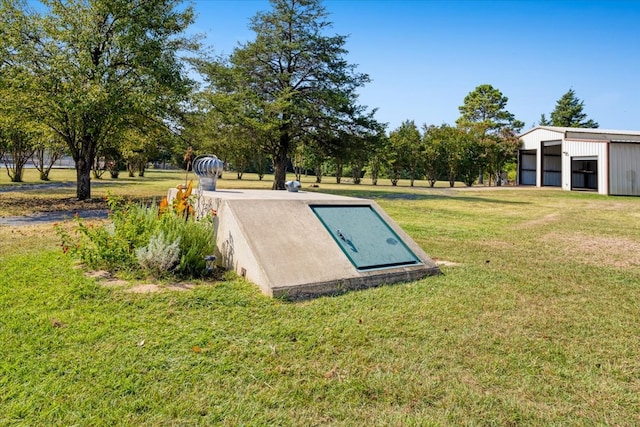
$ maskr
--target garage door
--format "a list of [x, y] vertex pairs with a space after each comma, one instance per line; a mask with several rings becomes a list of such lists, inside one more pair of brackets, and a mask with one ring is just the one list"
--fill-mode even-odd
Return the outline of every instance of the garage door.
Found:
[[537, 150], [521, 150], [520, 152], [519, 185], [536, 185], [536, 174], [537, 154]]
[[610, 165], [609, 169], [610, 181], [610, 194], [615, 195], [623, 195], [640, 196], [640, 144], [634, 143], [612, 143], [610, 146]]
[[598, 164], [597, 157], [571, 157], [572, 179], [572, 190], [583, 190], [598, 191]]

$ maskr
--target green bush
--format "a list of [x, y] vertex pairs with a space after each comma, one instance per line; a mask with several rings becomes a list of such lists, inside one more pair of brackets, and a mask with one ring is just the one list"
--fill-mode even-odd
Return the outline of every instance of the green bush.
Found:
[[179, 214], [170, 209], [161, 213], [156, 203], [149, 206], [127, 202], [117, 198], [109, 197], [108, 204], [110, 209], [108, 222], [102, 225], [91, 223], [87, 224], [80, 218], [76, 216], [76, 226], [73, 236], [61, 226], [56, 227], [58, 234], [61, 238], [63, 251], [77, 257], [88, 269], [102, 269], [114, 273], [121, 272], [138, 276], [145, 275], [160, 277], [172, 274], [184, 278], [202, 277], [207, 274], [205, 256], [215, 253], [215, 242], [213, 224], [210, 217], [195, 221], [192, 216]]
[[178, 241], [180, 257], [176, 270], [181, 276], [192, 277], [199, 277], [206, 274], [206, 265], [205, 256], [215, 253], [215, 239], [212, 221], [210, 217], [205, 218], [197, 221], [190, 219], [185, 220], [183, 216], [169, 210], [160, 217], [159, 225], [160, 229], [165, 235], [167, 240], [171, 242]]

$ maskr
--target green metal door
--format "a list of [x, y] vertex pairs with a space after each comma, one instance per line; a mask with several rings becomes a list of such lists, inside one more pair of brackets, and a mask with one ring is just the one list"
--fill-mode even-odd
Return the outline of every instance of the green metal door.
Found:
[[406, 245], [402, 240], [374, 209], [367, 205], [362, 206], [352, 205], [347, 206], [325, 205], [315, 205], [310, 207], [355, 267], [359, 270], [367, 270], [406, 265], [419, 264], [420, 260]]

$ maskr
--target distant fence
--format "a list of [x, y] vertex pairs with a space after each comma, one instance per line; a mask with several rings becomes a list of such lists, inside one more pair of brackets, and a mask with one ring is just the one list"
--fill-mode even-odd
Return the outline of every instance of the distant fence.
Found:
[[[59, 159], [53, 164], [52, 168], [71, 168], [71, 169], [75, 168], [75, 163], [70, 156], [66, 156]], [[13, 164], [13, 158], [9, 155], [5, 155], [2, 159], [2, 164], [5, 164], [12, 168]], [[34, 163], [30, 158], [24, 165], [25, 168], [36, 168]], [[45, 164], [48, 164], [48, 160], [45, 158]]]
[[[52, 168], [65, 169], [75, 169], [75, 163], [71, 156], [64, 156], [54, 162]], [[147, 167], [153, 167], [153, 169], [166, 170], [176, 170], [181, 169], [172, 163], [162, 162], [154, 162], [148, 164]], [[7, 164], [9, 167], [13, 167], [13, 158], [9, 155], [5, 155], [2, 159], [1, 165]], [[25, 164], [24, 168], [35, 168], [35, 165], [31, 158]], [[45, 158], [45, 164], [48, 164], [48, 160]]]

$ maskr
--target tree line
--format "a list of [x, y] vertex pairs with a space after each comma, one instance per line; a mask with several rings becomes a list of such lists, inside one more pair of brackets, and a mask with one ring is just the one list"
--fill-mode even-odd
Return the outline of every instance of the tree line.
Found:
[[[376, 119], [376, 110], [358, 103], [358, 90], [371, 80], [347, 61], [346, 36], [330, 34], [331, 24], [321, 0], [270, 0], [271, 9], [257, 13], [249, 22], [256, 38], [235, 48], [228, 57], [211, 57], [197, 37], [187, 36], [187, 29], [194, 21], [194, 9], [178, 0], [42, 0], [38, 7], [24, 0], [2, 0], [0, 8], [0, 158], [11, 159], [12, 166], [6, 168], [12, 180], [21, 180], [24, 163], [31, 158], [45, 180], [55, 159], [65, 153], [75, 160], [78, 200], [91, 198], [91, 175], [98, 179], [107, 169], [115, 178], [122, 169], [142, 175], [148, 160], [171, 159], [184, 164], [183, 152], [212, 153], [233, 165], [239, 179], [249, 168], [262, 176], [271, 170], [274, 175], [273, 189], [283, 190], [287, 171], [292, 168], [299, 174], [310, 170], [320, 180], [329, 169], [339, 183], [346, 172], [358, 184], [367, 171], [375, 184], [379, 178], [388, 178], [395, 186], [400, 178], [417, 179], [461, 181], [469, 185], [486, 175], [497, 182], [504, 165], [513, 161], [518, 145], [516, 134], [525, 126], [506, 109], [508, 98], [490, 84], [479, 85], [464, 98], [456, 125], [417, 125], [409, 119], [392, 131]], [[549, 122], [542, 114], [540, 124], [559, 126], [598, 126], [582, 112], [583, 104], [571, 89], [557, 104]]]

